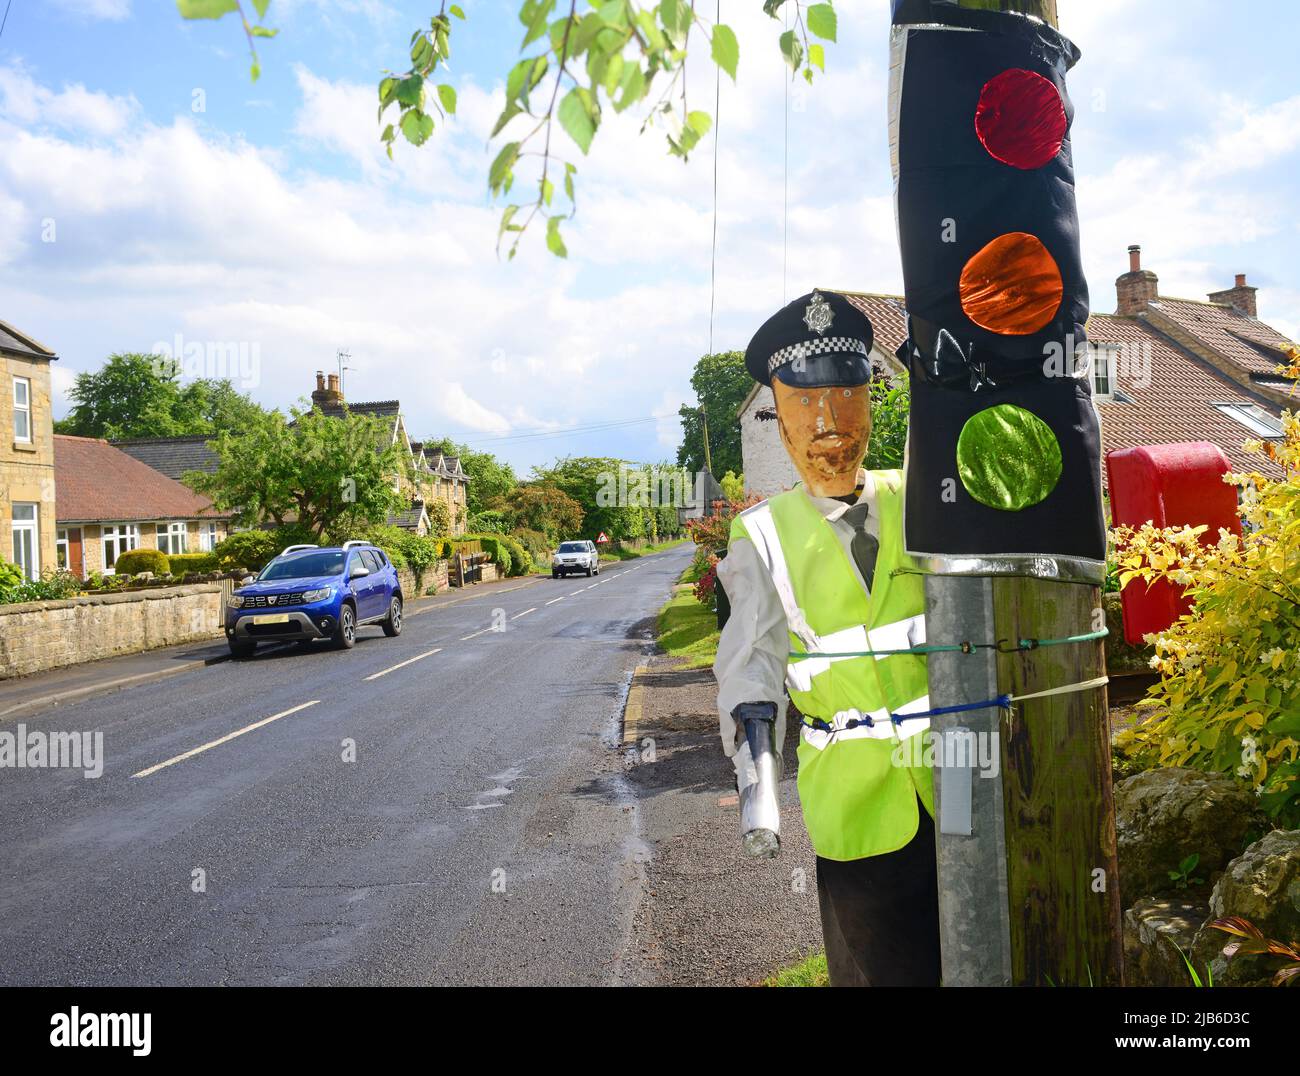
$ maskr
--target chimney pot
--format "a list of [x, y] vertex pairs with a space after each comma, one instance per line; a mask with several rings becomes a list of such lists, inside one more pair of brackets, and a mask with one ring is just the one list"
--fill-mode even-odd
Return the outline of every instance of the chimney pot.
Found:
[[315, 375], [316, 379], [316, 391], [324, 391], [325, 385], [324, 375], [322, 371], [317, 371]]
[[1235, 287], [1244, 287], [1246, 284], [1246, 274], [1240, 273], [1235, 275]]
[[1128, 248], [1130, 270], [1116, 279], [1117, 298], [1117, 314], [1121, 316], [1135, 316], [1145, 313], [1149, 302], [1158, 299], [1158, 279], [1156, 273], [1141, 268], [1141, 247], [1137, 244], [1131, 244]]
[[328, 374], [328, 390], [332, 393], [337, 393], [339, 390], [339, 379], [337, 374]]
[[1140, 245], [1135, 244], [1128, 247], [1129, 259], [1131, 272], [1138, 272], [1141, 268], [1141, 249]]

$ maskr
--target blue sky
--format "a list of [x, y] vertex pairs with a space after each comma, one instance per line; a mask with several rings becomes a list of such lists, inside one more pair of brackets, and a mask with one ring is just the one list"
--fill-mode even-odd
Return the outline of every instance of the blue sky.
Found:
[[[235, 22], [183, 23], [170, 0], [13, 0], [0, 54], [0, 317], [55, 348], [57, 392], [116, 350], [149, 350], [160, 340], [244, 345], [246, 388], [267, 405], [287, 406], [311, 390], [315, 369], [332, 369], [336, 348], [351, 350], [350, 400], [400, 398], [413, 436], [449, 435], [498, 452], [523, 470], [563, 454], [610, 454], [648, 461], [673, 457], [693, 360], [708, 347], [713, 138], [685, 166], [667, 157], [660, 132], [637, 135], [637, 117], [607, 122], [586, 160], [567, 142], [561, 149], [580, 164], [579, 217], [566, 232], [571, 258], [559, 263], [533, 243], [511, 264], [493, 255], [497, 210], [486, 197], [487, 132], [500, 106], [501, 81], [519, 46], [514, 0], [467, 0], [453, 51], [461, 114], [421, 151], [399, 143], [396, 164], [382, 157], [374, 117], [375, 83], [383, 67], [400, 67], [409, 35], [435, 8], [434, 0], [273, 0], [268, 21], [282, 33], [261, 45], [263, 78], [251, 84], [244, 38]], [[1060, 0], [1062, 25], [1085, 53], [1072, 78], [1081, 226], [1094, 310], [1110, 311], [1127, 244], [1138, 241], [1165, 294], [1202, 298], [1243, 271], [1258, 288], [1261, 317], [1299, 336], [1300, 83], [1293, 74], [1298, 8], [1288, 0], [1252, 0], [1229, 17], [1211, 0]], [[743, 49], [737, 86], [722, 86], [715, 349], [743, 348], [754, 328], [783, 301], [817, 286], [896, 292], [901, 289], [886, 139], [887, 4], [882, 0], [840, 0], [840, 42], [828, 51], [829, 74], [811, 89], [784, 83], [773, 22], [761, 16], [759, 0], [722, 0], [723, 19], [737, 28]], [[691, 68], [692, 107], [712, 107], [713, 74], [704, 60]], [[567, 434], [569, 428], [626, 420], [619, 429]]]

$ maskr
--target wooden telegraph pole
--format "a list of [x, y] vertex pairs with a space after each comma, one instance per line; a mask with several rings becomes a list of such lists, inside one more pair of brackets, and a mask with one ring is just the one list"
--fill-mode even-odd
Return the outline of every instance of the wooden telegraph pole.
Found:
[[[940, 910], [944, 985], [1121, 985], [1121, 914], [1112, 792], [1107, 696], [1104, 686], [1018, 701], [1009, 711], [993, 707], [934, 718]], [[936, 653], [929, 656], [930, 702], [936, 709], [1004, 695], [1030, 695], [1103, 677], [1105, 652], [1101, 640], [1024, 650], [1011, 649], [1019, 639], [1062, 639], [1097, 631], [1102, 624], [1100, 587], [1089, 582], [1067, 582], [1039, 576], [934, 574], [927, 578], [927, 633], [929, 640], [1010, 640], [1006, 652]], [[1000, 746], [999, 776], [983, 776], [973, 765], [943, 766], [943, 744], [974, 741], [981, 734]], [[1057, 26], [1057, 0], [958, 0], [958, 6], [1031, 15]]]

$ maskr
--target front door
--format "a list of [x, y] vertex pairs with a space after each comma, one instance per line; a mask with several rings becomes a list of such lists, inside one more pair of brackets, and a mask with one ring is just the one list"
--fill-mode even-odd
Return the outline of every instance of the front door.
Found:
[[67, 569], [79, 578], [84, 578], [85, 574], [84, 567], [84, 557], [82, 541], [82, 528], [68, 528], [67, 533]]

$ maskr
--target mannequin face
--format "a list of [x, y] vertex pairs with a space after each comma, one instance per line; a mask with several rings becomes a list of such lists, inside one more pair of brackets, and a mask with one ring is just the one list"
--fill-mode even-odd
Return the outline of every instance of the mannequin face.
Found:
[[787, 385], [774, 376], [771, 382], [782, 440], [809, 493], [815, 496], [835, 497], [854, 493], [858, 471], [866, 454], [871, 431], [871, 397], [869, 385], [800, 388]]

